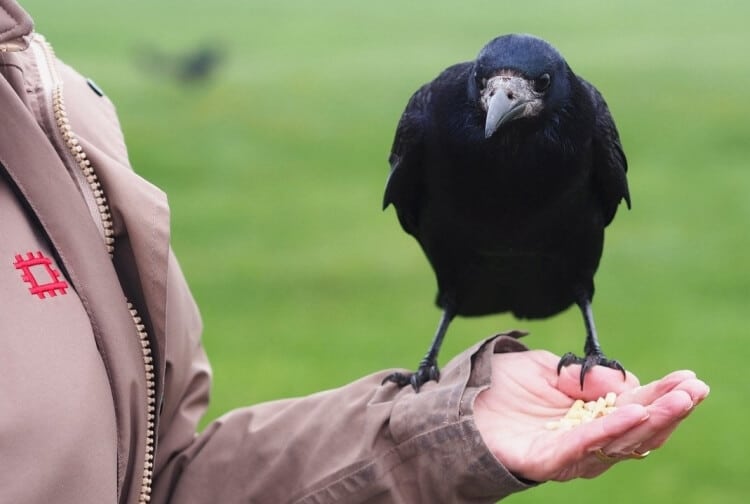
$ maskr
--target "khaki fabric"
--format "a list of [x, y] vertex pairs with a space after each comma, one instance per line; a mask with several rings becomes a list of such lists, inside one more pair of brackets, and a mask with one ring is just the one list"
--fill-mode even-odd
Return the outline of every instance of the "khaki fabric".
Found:
[[[361, 503], [489, 503], [527, 487], [492, 457], [477, 431], [472, 418], [473, 398], [489, 384], [491, 352], [524, 350], [514, 332], [482, 342], [445, 364], [442, 381], [426, 385], [420, 393], [380, 384], [386, 370], [342, 387], [306, 397], [266, 403], [232, 411], [196, 434], [196, 426], [207, 405], [212, 373], [200, 342], [201, 318], [169, 244], [169, 211], [165, 194], [132, 171], [113, 103], [90, 87], [85, 78], [48, 53], [53, 72], [61, 82], [68, 123], [97, 176], [103, 195], [95, 193], [61, 132], [45, 78], [44, 46], [27, 14], [13, 0], [0, 0], [0, 302], [2, 352], [0, 356], [0, 502], [135, 503], [146, 493], [156, 503]], [[114, 251], [107, 253], [108, 227], [100, 217], [103, 200], [111, 217]], [[43, 287], [42, 297], [32, 292], [24, 267]], [[29, 265], [29, 255], [49, 263]]]

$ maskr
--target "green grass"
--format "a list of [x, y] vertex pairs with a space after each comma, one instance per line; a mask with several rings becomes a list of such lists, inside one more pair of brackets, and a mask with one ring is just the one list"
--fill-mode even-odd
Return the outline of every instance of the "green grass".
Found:
[[[494, 35], [515, 31], [535, 33], [555, 43], [575, 70], [600, 87], [615, 115], [629, 160], [633, 211], [620, 213], [608, 233], [605, 254], [597, 278], [596, 315], [605, 350], [647, 381], [680, 367], [695, 369], [712, 387], [712, 396], [664, 448], [642, 463], [627, 463], [597, 480], [548, 485], [512, 498], [516, 502], [684, 502], [744, 502], [748, 493], [747, 430], [747, 334], [750, 293], [750, 197], [750, 132], [748, 2], [489, 2], [213, 1], [113, 2], [32, 0], [24, 2], [61, 57], [95, 79], [117, 103], [134, 167], [169, 193], [173, 216], [173, 243], [205, 317], [205, 343], [215, 369], [213, 399], [207, 421], [234, 407], [336, 386], [381, 368], [414, 365], [424, 351], [437, 320], [432, 273], [413, 240], [402, 233], [391, 210], [380, 212], [387, 157], [397, 120], [411, 92], [449, 64], [470, 58]], [[583, 344], [579, 314], [571, 310], [550, 320], [528, 323], [501, 316], [455, 321], [445, 346], [443, 361], [483, 336], [514, 326], [531, 329], [528, 345], [561, 353]], [[186, 89], [140, 71], [135, 63], [140, 48], [151, 45], [175, 52], [213, 41], [227, 49], [227, 61], [212, 84]]]

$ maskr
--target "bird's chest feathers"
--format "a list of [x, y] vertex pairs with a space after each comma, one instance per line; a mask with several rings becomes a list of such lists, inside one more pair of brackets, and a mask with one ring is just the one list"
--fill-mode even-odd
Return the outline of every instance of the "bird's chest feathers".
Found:
[[448, 207], [457, 215], [464, 215], [472, 219], [486, 217], [492, 219], [505, 216], [515, 219], [541, 211], [548, 206], [561, 204], [561, 199], [582, 197], [575, 188], [585, 185], [590, 176], [590, 159], [581, 151], [566, 150], [558, 145], [538, 141], [534, 138], [510, 138], [495, 142], [486, 142], [471, 149], [445, 142], [439, 159], [430, 164], [440, 171], [431, 190], [432, 196]]

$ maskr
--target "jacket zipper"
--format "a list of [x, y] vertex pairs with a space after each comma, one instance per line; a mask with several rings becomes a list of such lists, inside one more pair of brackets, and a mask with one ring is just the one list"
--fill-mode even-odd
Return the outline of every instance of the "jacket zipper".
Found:
[[[103, 236], [103, 240], [110, 258], [113, 257], [115, 242], [111, 212], [95, 170], [75, 134], [71, 129], [66, 111], [63, 92], [63, 83], [58, 74], [54, 65], [54, 50], [42, 35], [34, 33], [32, 37], [34, 51], [40, 61], [39, 67], [41, 82], [45, 89], [51, 89], [51, 98], [54, 121], [70, 156], [77, 166], [77, 171], [79, 185], [87, 184], [89, 192], [84, 194], [90, 207], [94, 207], [99, 217], [98, 226]], [[141, 319], [132, 303], [127, 302], [127, 306], [134, 323], [141, 347], [147, 390], [145, 456], [141, 487], [138, 502], [143, 503], [150, 502], [155, 444], [155, 412], [156, 398], [154, 365], [150, 340]]]

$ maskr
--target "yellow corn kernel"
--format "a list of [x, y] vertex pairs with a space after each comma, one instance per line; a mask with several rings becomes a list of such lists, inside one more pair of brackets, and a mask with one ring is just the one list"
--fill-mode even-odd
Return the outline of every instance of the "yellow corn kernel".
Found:
[[564, 416], [560, 420], [547, 422], [544, 427], [549, 430], [561, 429], [565, 430], [570, 429], [576, 426], [610, 414], [617, 409], [615, 405], [616, 399], [616, 393], [610, 392], [594, 401], [585, 402], [580, 399], [575, 400]]

